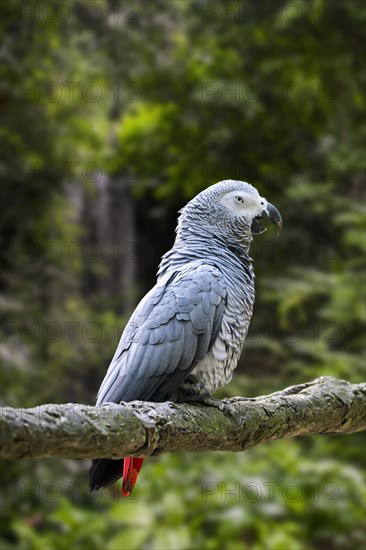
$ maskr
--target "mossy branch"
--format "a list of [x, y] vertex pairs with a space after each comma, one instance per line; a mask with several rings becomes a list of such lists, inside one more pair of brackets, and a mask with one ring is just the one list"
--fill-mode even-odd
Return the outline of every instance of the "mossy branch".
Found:
[[135, 402], [97, 407], [74, 404], [50, 404], [28, 409], [4, 407], [1, 414], [0, 456], [4, 459], [59, 457], [75, 459], [98, 458], [119, 458], [125, 456], [137, 456], [144, 457], [177, 451], [242, 451], [270, 440], [316, 434], [348, 434], [366, 429], [366, 384], [354, 384], [328, 377], [322, 377], [311, 382], [291, 387], [279, 392], [250, 399], [238, 397], [224, 400], [235, 411], [234, 415], [226, 414], [215, 408], [199, 405], [188, 404]]

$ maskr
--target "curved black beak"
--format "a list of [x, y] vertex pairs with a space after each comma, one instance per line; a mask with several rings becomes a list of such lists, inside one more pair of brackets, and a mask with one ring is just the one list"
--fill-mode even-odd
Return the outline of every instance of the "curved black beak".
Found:
[[277, 229], [277, 236], [279, 235], [282, 229], [282, 218], [279, 212], [271, 203], [267, 203], [266, 208], [262, 210], [261, 214], [255, 217], [252, 221], [251, 230], [252, 234], [256, 234], [257, 235], [262, 233], [266, 231], [266, 228], [262, 226], [261, 220], [263, 217], [267, 218], [275, 224]]
[[270, 221], [276, 225], [277, 231], [277, 236], [279, 235], [282, 229], [282, 218], [279, 212], [271, 203], [267, 203], [267, 208], [262, 210], [261, 216], [266, 217], [268, 217]]

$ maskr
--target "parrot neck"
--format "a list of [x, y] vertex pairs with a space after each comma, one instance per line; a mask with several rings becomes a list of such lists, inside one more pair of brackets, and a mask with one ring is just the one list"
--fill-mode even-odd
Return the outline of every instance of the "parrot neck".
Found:
[[254, 277], [251, 260], [249, 253], [249, 243], [238, 242], [228, 244], [225, 239], [216, 235], [208, 234], [203, 236], [201, 231], [199, 236], [195, 235], [192, 231], [183, 235], [178, 233], [173, 248], [163, 255], [158, 272], [158, 277], [162, 276], [171, 270], [187, 265], [187, 263], [199, 260], [230, 270], [235, 266], [243, 268], [251, 281]]
[[211, 245], [215, 250], [219, 247], [232, 250], [235, 255], [250, 261], [249, 252], [250, 245], [253, 239], [251, 230], [246, 221], [241, 222], [236, 219], [234, 224], [227, 221], [221, 226], [217, 223], [209, 226], [205, 221], [201, 223], [197, 223], [197, 213], [192, 216], [187, 206], [183, 214], [179, 217], [176, 229], [176, 239], [173, 247], [182, 246], [188, 246], [189, 248], [198, 246], [205, 250]]

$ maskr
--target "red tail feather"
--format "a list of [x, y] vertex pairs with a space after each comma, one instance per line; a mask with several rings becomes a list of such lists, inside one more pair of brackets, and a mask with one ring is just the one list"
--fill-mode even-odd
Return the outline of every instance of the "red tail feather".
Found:
[[125, 496], [129, 496], [131, 493], [135, 484], [143, 463], [144, 458], [124, 458], [123, 470], [122, 493]]

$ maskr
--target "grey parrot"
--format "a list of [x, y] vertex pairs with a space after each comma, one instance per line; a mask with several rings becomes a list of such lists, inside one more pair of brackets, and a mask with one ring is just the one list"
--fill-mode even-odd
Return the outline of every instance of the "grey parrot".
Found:
[[[247, 334], [254, 305], [254, 274], [249, 251], [252, 235], [265, 231], [260, 219], [267, 218], [277, 226], [277, 234], [282, 230], [282, 219], [277, 209], [258, 193], [252, 185], [242, 181], [224, 180], [198, 193], [180, 212], [174, 245], [162, 258], [158, 271], [156, 284], [139, 303], [126, 326], [97, 396], [97, 406], [110, 402], [141, 400], [156, 402], [173, 401], [196, 401], [224, 409], [222, 402], [212, 396], [215, 391], [230, 382]], [[126, 497], [131, 493], [144, 459], [127, 457], [123, 459], [94, 459], [90, 470], [89, 483], [91, 491], [108, 486], [123, 476], [122, 492]]]

